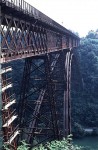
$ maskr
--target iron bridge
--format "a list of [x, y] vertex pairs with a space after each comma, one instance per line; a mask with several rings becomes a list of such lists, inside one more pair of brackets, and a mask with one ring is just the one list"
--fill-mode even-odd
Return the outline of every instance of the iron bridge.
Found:
[[[56, 139], [58, 140], [65, 137], [71, 133], [71, 100], [70, 96], [71, 84], [71, 66], [74, 61], [74, 51], [79, 45], [79, 37], [38, 10], [23, 0], [0, 0], [0, 140], [1, 150], [3, 143], [9, 145], [10, 150], [16, 150], [21, 141], [24, 140], [32, 147], [43, 142]], [[17, 60], [22, 59], [25, 61], [22, 81], [20, 87], [21, 92], [19, 101], [13, 92], [13, 85], [11, 77], [11, 73], [13, 70], [12, 66], [9, 66], [9, 62], [19, 61]]]

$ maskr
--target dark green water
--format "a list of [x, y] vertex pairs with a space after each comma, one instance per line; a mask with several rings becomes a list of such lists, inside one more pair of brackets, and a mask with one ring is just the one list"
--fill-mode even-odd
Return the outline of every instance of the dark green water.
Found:
[[98, 136], [93, 136], [91, 137], [87, 137], [80, 139], [74, 139], [73, 141], [75, 145], [87, 147], [89, 148], [86, 150], [98, 150]]

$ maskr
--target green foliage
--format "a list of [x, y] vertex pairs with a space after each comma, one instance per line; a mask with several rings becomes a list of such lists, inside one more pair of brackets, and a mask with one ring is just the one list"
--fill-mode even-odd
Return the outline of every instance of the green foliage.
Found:
[[96, 38], [96, 31], [95, 33], [92, 29], [91, 31], [89, 31], [87, 36], [85, 37], [89, 38], [93, 38], [92, 39]]
[[[18, 146], [17, 150], [29, 150], [30, 147], [29, 146], [25, 141], [21, 141], [21, 145], [19, 146]], [[6, 150], [10, 150], [9, 146], [10, 145], [6, 144], [2, 147]]]
[[77, 48], [77, 54], [79, 58], [79, 63], [82, 80], [83, 88], [83, 90], [78, 90], [80, 88], [77, 88], [77, 91], [75, 89], [74, 91], [76, 84], [73, 89], [72, 102], [72, 117], [73, 125], [75, 121], [76, 122], [87, 128], [88, 127], [97, 127], [98, 123], [98, 86], [98, 29], [96, 32], [92, 31], [90, 31], [86, 37], [81, 39], [80, 46], [81, 47]]
[[70, 137], [69, 135], [67, 139], [64, 139], [60, 141], [53, 141], [49, 143], [49, 142], [43, 146], [43, 145], [38, 146], [40, 147], [33, 148], [33, 150], [81, 150], [81, 147], [76, 146], [78, 145], [74, 145], [73, 146], [72, 141], [71, 135]]
[[25, 143], [27, 142], [23, 141], [22, 140], [21, 145], [16, 149], [19, 150], [29, 150], [29, 145]]
[[[81, 147], [76, 146], [78, 145], [74, 145], [73, 146], [72, 141], [71, 134], [70, 137], [69, 135], [67, 139], [64, 139], [60, 141], [56, 141], [56, 140], [49, 143], [48, 141], [45, 145], [42, 145], [42, 144], [37, 147], [31, 149], [34, 150], [82, 150]], [[25, 141], [22, 141], [21, 144], [17, 149], [18, 150], [29, 150], [29, 148], [28, 143], [27, 145]], [[4, 149], [6, 150], [10, 150], [8, 147], [8, 145], [4, 145]]]
[[6, 150], [10, 150], [8, 147], [10, 146], [8, 144], [4, 144], [6, 145], [3, 145], [3, 148]]

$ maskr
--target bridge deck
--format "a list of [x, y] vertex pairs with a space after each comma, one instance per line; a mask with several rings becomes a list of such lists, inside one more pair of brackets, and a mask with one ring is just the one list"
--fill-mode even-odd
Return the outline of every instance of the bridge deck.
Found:
[[20, 59], [33, 56], [39, 55], [56, 51], [69, 48], [77, 47], [79, 42], [79, 37], [74, 34], [44, 14], [23, 0], [2, 0], [0, 1], [1, 11], [1, 18], [0, 22], [1, 30], [1, 47], [2, 51], [1, 58], [1, 63], [14, 60], [16, 59]]

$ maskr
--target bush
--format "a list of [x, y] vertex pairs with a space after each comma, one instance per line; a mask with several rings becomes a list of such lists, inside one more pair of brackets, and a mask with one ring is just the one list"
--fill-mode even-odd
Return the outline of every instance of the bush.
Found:
[[[72, 139], [71, 136], [67, 136], [69, 137], [66, 139], [64, 139], [60, 141], [56, 141], [56, 140], [49, 143], [48, 141], [45, 145], [42, 145], [42, 144], [37, 147], [31, 149], [34, 150], [82, 150], [80, 146], [79, 148], [76, 144], [75, 147], [72, 143]], [[31, 147], [27, 146], [29, 145], [24, 142], [26, 141], [22, 141], [21, 144], [17, 149], [18, 150], [27, 150]], [[7, 147], [9, 146], [4, 146], [4, 149], [7, 150], [11, 150]]]
[[41, 145], [38, 147], [33, 148], [32, 150], [82, 150], [80, 146], [79, 148], [76, 144], [75, 147], [72, 143], [72, 139], [71, 136], [67, 136], [69, 137], [66, 139], [64, 139], [60, 141], [53, 141], [49, 143], [49, 142], [45, 145]]

